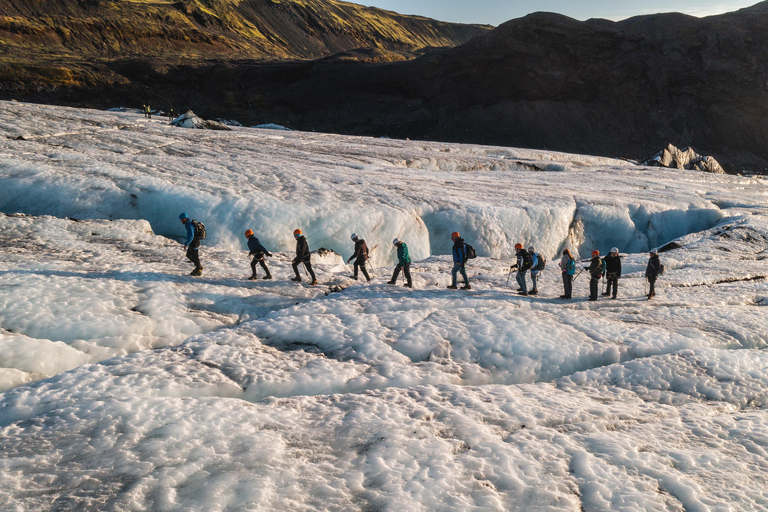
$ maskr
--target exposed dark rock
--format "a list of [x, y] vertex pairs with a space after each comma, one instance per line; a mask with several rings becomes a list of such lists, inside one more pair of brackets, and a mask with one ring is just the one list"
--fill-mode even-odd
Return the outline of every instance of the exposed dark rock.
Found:
[[666, 148], [649, 158], [641, 161], [639, 165], [692, 170], [720, 174], [725, 174], [725, 172], [717, 161], [712, 156], [702, 156], [696, 153], [692, 148], [688, 148], [681, 150], [670, 144]]

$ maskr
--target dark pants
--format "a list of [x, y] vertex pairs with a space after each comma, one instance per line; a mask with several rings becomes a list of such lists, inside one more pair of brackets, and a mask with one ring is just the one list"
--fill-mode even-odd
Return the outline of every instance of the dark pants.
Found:
[[619, 277], [615, 274], [607, 274], [607, 286], [606, 295], [610, 295], [612, 290], [612, 297], [616, 299], [618, 288], [618, 283]]
[[199, 257], [199, 250], [200, 244], [199, 240], [193, 240], [187, 248], [186, 257], [194, 264], [196, 269], [202, 268], [202, 266]]
[[396, 282], [400, 272], [402, 268], [402, 270], [406, 279], [407, 285], [408, 287], [412, 287], [412, 281], [410, 271], [410, 262], [403, 265], [398, 264], [395, 268], [391, 281], [392, 283]]
[[354, 263], [354, 276], [356, 280], [358, 277], [358, 273], [361, 269], [363, 275], [367, 281], [371, 280], [367, 272], [366, 265], [366, 260], [362, 259], [357, 259]]
[[565, 298], [572, 298], [572, 289], [573, 275], [568, 274], [567, 272], [563, 272], [562, 277], [564, 289], [564, 294]]
[[[310, 261], [304, 261], [303, 263], [313, 282], [317, 280], [312, 269]], [[301, 277], [299, 273], [298, 266], [302, 264], [302, 260], [294, 259], [292, 264], [296, 277], [300, 279]]]
[[263, 254], [261, 258], [255, 257], [251, 260], [250, 265], [252, 269], [252, 275], [256, 277], [256, 264], [260, 264], [267, 276], [271, 275], [269, 270], [267, 266]]
[[650, 276], [646, 278], [649, 283], [649, 296], [651, 296], [655, 295], [655, 283], [657, 279], [657, 276]]
[[597, 300], [598, 296], [600, 277], [591, 277], [590, 282], [590, 300]]

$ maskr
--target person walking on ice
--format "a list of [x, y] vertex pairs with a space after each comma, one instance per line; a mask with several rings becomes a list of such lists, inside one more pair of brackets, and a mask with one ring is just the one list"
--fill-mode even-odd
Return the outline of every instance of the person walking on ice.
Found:
[[646, 271], [646, 279], [650, 286], [647, 298], [650, 299], [655, 296], [655, 284], [659, 275], [663, 274], [664, 269], [662, 264], [660, 262], [657, 249], [650, 250], [650, 257]]
[[537, 284], [539, 273], [545, 268], [546, 260], [539, 253], [535, 252], [535, 248], [532, 246], [528, 248], [528, 252], [531, 258], [531, 274], [532, 288], [528, 295], [534, 295], [538, 294]]
[[296, 256], [292, 262], [292, 266], [296, 276], [291, 281], [301, 282], [302, 280], [298, 270], [298, 265], [302, 263], [309, 274], [312, 280], [310, 284], [312, 286], [316, 285], [317, 283], [316, 277], [311, 266], [311, 256], [307, 240], [302, 234], [301, 229], [295, 229], [293, 234], [296, 241]]
[[591, 254], [593, 256], [589, 267], [584, 268], [590, 272], [590, 296], [589, 301], [598, 301], [599, 284], [600, 280], [603, 276], [604, 270], [604, 264], [600, 256], [599, 250], [593, 250]]
[[452, 271], [452, 283], [447, 289], [457, 290], [457, 281], [458, 273], [460, 272], [464, 281], [464, 286], [460, 289], [465, 290], [470, 290], [471, 286], [467, 275], [465, 266], [468, 259], [468, 255], [467, 246], [458, 232], [453, 232], [450, 237], [454, 243], [452, 253], [454, 265]]
[[522, 243], [515, 244], [517, 262], [509, 268], [512, 270], [517, 269], [518, 271], [516, 276], [516, 280], [519, 286], [518, 293], [522, 295], [528, 295], [526, 279], [525, 275], [532, 265], [530, 253], [524, 249]]
[[569, 249], [565, 249], [562, 254], [563, 254], [562, 258], [559, 264], [561, 270], [564, 289], [564, 294], [559, 298], [566, 299], [572, 299], [572, 285], [576, 267], [576, 263]]
[[394, 270], [392, 278], [387, 284], [396, 285], [398, 276], [401, 270], [403, 271], [406, 281], [406, 287], [411, 288], [413, 287], [410, 271], [410, 267], [411, 261], [407, 245], [403, 242], [396, 238], [393, 240], [393, 244], [397, 249], [397, 253], [398, 263]]
[[186, 256], [195, 266], [190, 275], [195, 276], [202, 276], [203, 267], [200, 261], [199, 252], [199, 248], [201, 244], [201, 240], [205, 239], [206, 235], [203, 223], [190, 219], [186, 213], [181, 213], [179, 216], [180, 222], [185, 225], [187, 237], [183, 247], [186, 251]]
[[268, 280], [273, 278], [265, 262], [265, 256], [271, 257], [272, 255], [260, 242], [251, 229], [248, 229], [245, 233], [249, 250], [249, 257], [253, 256], [250, 262], [252, 273], [248, 280], [257, 280], [256, 264], [260, 264], [266, 274], [264, 279]]
[[355, 245], [354, 254], [347, 260], [347, 264], [354, 259], [354, 272], [353, 279], [357, 280], [359, 270], [361, 270], [363, 275], [367, 281], [372, 281], [367, 272], [366, 265], [369, 256], [368, 252], [368, 248], [364, 239], [360, 239], [356, 233], [354, 233], [350, 236]]
[[612, 295], [612, 299], [617, 299], [618, 282], [622, 272], [621, 259], [618, 248], [612, 247], [609, 254], [605, 259], [606, 268], [607, 290], [601, 295], [606, 296]]

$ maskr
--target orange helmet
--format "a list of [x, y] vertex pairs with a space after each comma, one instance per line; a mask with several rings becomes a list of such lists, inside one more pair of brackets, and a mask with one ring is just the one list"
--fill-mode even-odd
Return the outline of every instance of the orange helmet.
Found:
[[451, 239], [456, 238], [460, 237], [460, 236], [459, 232], [453, 232], [451, 235]]
[[514, 248], [518, 250], [523, 249], [523, 245], [521, 243], [517, 243]]
[[593, 250], [591, 253], [592, 256], [599, 256], [600, 253], [599, 250]]
[[252, 236], [255, 233], [250, 229], [249, 229], [245, 231], [245, 236], [248, 237]]
[[296, 236], [301, 235], [302, 233], [301, 229], [295, 229], [293, 233]]

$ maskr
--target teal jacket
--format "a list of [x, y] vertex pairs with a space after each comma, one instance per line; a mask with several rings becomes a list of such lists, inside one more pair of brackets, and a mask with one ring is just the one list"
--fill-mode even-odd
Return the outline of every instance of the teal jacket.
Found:
[[407, 245], [403, 241], [397, 246], [397, 250], [398, 264], [401, 265], [410, 264], [411, 262]]

